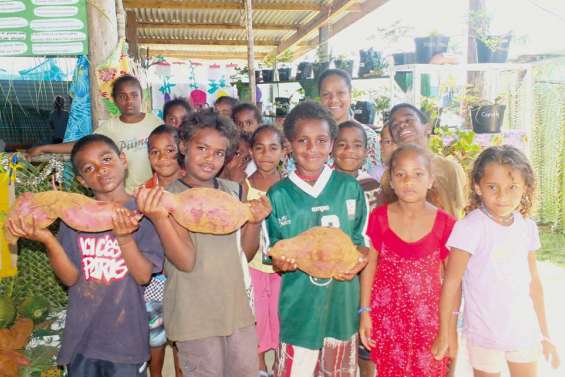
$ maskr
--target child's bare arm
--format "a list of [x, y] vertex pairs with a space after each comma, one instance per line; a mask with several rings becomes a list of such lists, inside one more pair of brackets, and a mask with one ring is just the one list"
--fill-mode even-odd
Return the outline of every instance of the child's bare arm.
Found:
[[71, 261], [56, 237], [48, 229], [41, 229], [33, 219], [32, 224], [26, 224], [21, 217], [15, 220], [8, 219], [8, 229], [14, 236], [33, 240], [41, 242], [46, 246], [48, 258], [56, 275], [66, 286], [73, 286], [79, 280], [79, 271]]
[[67, 143], [50, 144], [33, 147], [27, 150], [26, 153], [29, 157], [33, 157], [40, 154], [44, 153], [48, 153], [69, 154], [72, 150], [72, 149], [76, 142], [65, 142]]
[[159, 204], [164, 191], [160, 186], [150, 190], [141, 189], [136, 192], [136, 200], [138, 209], [148, 217], [152, 222], [161, 240], [167, 259], [179, 270], [185, 272], [190, 272], [194, 267], [196, 260], [196, 252], [188, 231], [177, 223], [170, 215], [166, 209]]
[[112, 220], [113, 224], [113, 233], [115, 234], [122, 256], [130, 274], [138, 284], [143, 285], [150, 281], [153, 270], [153, 265], [140, 251], [132, 233], [139, 228], [138, 220], [131, 215], [130, 211], [124, 208], [118, 208]]
[[461, 285], [461, 281], [471, 254], [456, 248], [452, 248], [450, 254], [441, 293], [440, 304], [440, 326], [439, 333], [432, 347], [432, 352], [437, 360], [442, 360], [448, 353], [449, 340], [454, 312], [459, 307], [455, 306], [460, 302]]
[[376, 250], [371, 247], [368, 253], [368, 262], [366, 267], [361, 271], [360, 278], [360, 308], [364, 308], [360, 315], [360, 328], [359, 330], [361, 343], [369, 350], [373, 348], [375, 344], [374, 340], [371, 339], [372, 333], [372, 324], [369, 310], [365, 309], [371, 307], [371, 294], [378, 258], [378, 254]]
[[271, 205], [267, 197], [262, 197], [257, 200], [248, 201], [253, 217], [242, 229], [241, 246], [245, 254], [248, 261], [252, 260], [259, 247], [259, 239], [261, 228], [261, 223], [272, 211]]
[[543, 288], [539, 274], [537, 269], [536, 254], [532, 252], [528, 256], [529, 269], [531, 274], [530, 293], [538, 320], [539, 326], [543, 337], [542, 344], [544, 357], [547, 361], [551, 355], [551, 363], [553, 368], [559, 368], [560, 360], [555, 345], [551, 342], [549, 332], [545, 311]]

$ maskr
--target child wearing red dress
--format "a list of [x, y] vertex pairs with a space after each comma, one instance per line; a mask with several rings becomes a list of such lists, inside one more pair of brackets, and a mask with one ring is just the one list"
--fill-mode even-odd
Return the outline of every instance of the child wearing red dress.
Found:
[[361, 308], [360, 338], [363, 343], [371, 352], [371, 358], [375, 362], [379, 377], [444, 377], [448, 370], [448, 358], [437, 361], [429, 350], [439, 327], [438, 309], [441, 287], [441, 271], [449, 252], [445, 245], [455, 222], [453, 217], [426, 201], [427, 192], [432, 188], [431, 160], [427, 152], [420, 147], [413, 145], [403, 145], [395, 151], [390, 159], [391, 185], [398, 199], [392, 203], [376, 208], [370, 215], [367, 233], [378, 256], [374, 282], [365, 282], [361, 295], [367, 299], [370, 294], [370, 306]]

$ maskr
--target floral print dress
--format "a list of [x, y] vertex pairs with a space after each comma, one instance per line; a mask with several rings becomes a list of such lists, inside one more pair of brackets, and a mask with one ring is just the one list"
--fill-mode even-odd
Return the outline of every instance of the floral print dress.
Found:
[[374, 210], [370, 215], [367, 233], [379, 255], [376, 273], [371, 296], [372, 337], [376, 343], [376, 347], [371, 350], [371, 358], [376, 363], [379, 377], [442, 377], [446, 375], [448, 358], [436, 362], [431, 353], [431, 347], [439, 328], [439, 302], [441, 287], [441, 264], [448, 254], [448, 250], [445, 244], [456, 220], [445, 212], [438, 209], [432, 230], [418, 241], [411, 243], [405, 242], [392, 231], [388, 224], [388, 206], [384, 205]]

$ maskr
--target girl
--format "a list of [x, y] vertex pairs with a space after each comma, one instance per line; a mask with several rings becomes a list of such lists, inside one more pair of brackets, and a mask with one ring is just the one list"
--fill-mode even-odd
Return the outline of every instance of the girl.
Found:
[[437, 311], [441, 287], [440, 269], [448, 254], [445, 244], [455, 221], [450, 215], [426, 201], [427, 192], [432, 188], [433, 181], [430, 157], [422, 147], [408, 144], [400, 147], [392, 154], [390, 161], [391, 185], [398, 200], [377, 208], [370, 214], [367, 233], [378, 255], [374, 283], [369, 279], [362, 281], [362, 298], [360, 335], [363, 345], [371, 350], [371, 358], [375, 362], [379, 377], [434, 377], [445, 376], [447, 372], [447, 359], [435, 360], [429, 350], [439, 326]]
[[[279, 329], [278, 304], [281, 281], [280, 275], [276, 274], [271, 265], [263, 264], [263, 259], [267, 254], [268, 243], [263, 233], [259, 250], [249, 265], [252, 283], [254, 288], [254, 296], [258, 345], [259, 369], [259, 376], [269, 377], [268, 369], [265, 360], [265, 352], [277, 348], [279, 341]], [[268, 125], [259, 127], [253, 134], [251, 138], [251, 154], [258, 169], [245, 181], [248, 200], [257, 199], [266, 195], [266, 191], [281, 179], [281, 175], [277, 168], [281, 161], [283, 153], [283, 134], [276, 128]]]
[[457, 303], [462, 280], [465, 304], [465, 327], [471, 363], [475, 377], [498, 377], [506, 361], [512, 376], [537, 376], [536, 362], [541, 348], [546, 359], [550, 357], [554, 368], [559, 367], [559, 357], [550, 337], [545, 315], [542, 285], [537, 271], [535, 250], [541, 247], [536, 223], [526, 217], [531, 209], [535, 185], [533, 172], [525, 155], [514, 147], [504, 145], [488, 148], [481, 153], [475, 162], [472, 172], [473, 191], [468, 215], [457, 223], [447, 243], [452, 250], [442, 291], [440, 310], [441, 325], [438, 337], [431, 350], [437, 358], [442, 358], [449, 348], [447, 338], [451, 336], [448, 324], [457, 313], [458, 307]]
[[176, 98], [169, 101], [164, 105], [163, 110], [163, 119], [166, 125], [168, 125], [178, 129], [183, 121], [187, 119], [189, 115], [193, 112], [193, 109], [185, 98]]
[[[149, 135], [148, 142], [149, 161], [155, 176], [147, 182], [146, 186], [158, 185], [162, 187], [166, 187], [170, 184], [184, 175], [179, 163], [178, 139], [178, 132], [176, 128], [166, 125], [160, 125]], [[167, 340], [163, 324], [162, 304], [164, 287], [166, 278], [162, 273], [153, 275], [150, 284], [146, 287], [144, 296], [146, 303], [146, 308], [149, 315], [151, 356], [149, 365], [151, 377], [161, 377], [165, 353], [165, 347]], [[173, 347], [176, 377], [183, 376], [178, 363], [177, 349]]]

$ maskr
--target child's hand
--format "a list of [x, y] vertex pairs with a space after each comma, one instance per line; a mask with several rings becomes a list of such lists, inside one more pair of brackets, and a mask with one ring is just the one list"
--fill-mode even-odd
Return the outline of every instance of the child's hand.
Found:
[[431, 352], [436, 360], [441, 360], [446, 357], [448, 353], [449, 343], [447, 339], [445, 337], [438, 335], [435, 339], [433, 343], [431, 348]]
[[365, 256], [360, 256], [357, 263], [353, 268], [348, 271], [341, 272], [333, 276], [334, 279], [337, 280], [343, 281], [347, 280], [351, 280], [357, 276], [362, 269], [366, 266], [368, 262], [368, 258]]
[[295, 259], [288, 259], [284, 256], [283, 256], [279, 258], [275, 257], [272, 257], [272, 265], [275, 271], [280, 272], [284, 272], [295, 271], [298, 267], [296, 263]]
[[138, 188], [135, 193], [135, 196], [138, 209], [140, 211], [146, 216], [153, 221], [154, 221], [166, 218], [170, 215], [164, 206], [160, 205], [163, 194], [163, 188], [158, 186], [151, 189], [147, 189], [143, 187]]
[[371, 350], [376, 345], [375, 341], [371, 338], [372, 330], [372, 324], [369, 312], [361, 313], [360, 320], [360, 326], [359, 330], [360, 340], [363, 345], [367, 350]]
[[15, 219], [8, 218], [8, 229], [12, 235], [16, 236], [14, 237], [24, 238], [44, 243], [44, 244], [53, 239], [54, 239], [54, 235], [47, 229], [43, 229], [39, 227], [34, 216], [32, 218], [31, 224], [26, 223], [23, 217], [20, 216]]
[[119, 238], [130, 235], [138, 229], [139, 225], [139, 216], [132, 211], [125, 208], [117, 208], [112, 218], [113, 229], [112, 230], [115, 236]]
[[266, 196], [263, 196], [259, 199], [253, 200], [246, 202], [248, 204], [252, 214], [252, 219], [249, 220], [249, 223], [253, 224], [257, 224], [264, 220], [271, 213], [272, 209], [270, 202]]
[[544, 358], [547, 362], [551, 362], [551, 366], [555, 369], [559, 368], [560, 364], [560, 358], [558, 354], [557, 348], [549, 341], [545, 339], [543, 340], [542, 341], [542, 350], [544, 357]]

